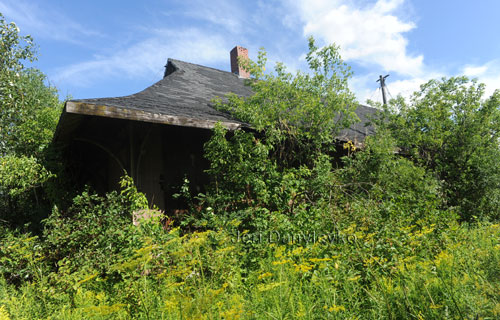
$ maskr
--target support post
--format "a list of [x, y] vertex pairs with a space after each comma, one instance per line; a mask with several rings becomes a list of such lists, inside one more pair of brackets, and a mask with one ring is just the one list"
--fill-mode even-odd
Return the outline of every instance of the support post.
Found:
[[135, 183], [136, 183], [136, 179], [135, 160], [135, 149], [134, 130], [132, 121], [130, 121], [129, 126], [129, 149], [130, 155], [129, 153], [130, 159], [130, 174], [134, 182]]
[[381, 91], [382, 91], [383, 104], [386, 105], [387, 103], [386, 92], [385, 79], [390, 75], [386, 75], [384, 76], [380, 75], [378, 80], [376, 81], [379, 82], [380, 82]]

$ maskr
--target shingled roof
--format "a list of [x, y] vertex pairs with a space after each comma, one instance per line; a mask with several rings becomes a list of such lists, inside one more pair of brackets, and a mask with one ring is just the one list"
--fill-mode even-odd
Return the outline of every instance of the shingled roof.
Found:
[[127, 96], [121, 97], [71, 100], [66, 105], [66, 112], [142, 121], [205, 128], [211, 128], [218, 122], [231, 129], [235, 129], [241, 126], [242, 122], [236, 120], [228, 114], [215, 110], [212, 106], [212, 99], [216, 97], [222, 97], [231, 92], [241, 96], [249, 96], [251, 91], [236, 74], [185, 62], [169, 58], [164, 78], [141, 92]]
[[336, 138], [341, 141], [352, 141], [357, 147], [361, 146], [367, 136], [371, 136], [375, 133], [375, 129], [371, 122], [379, 111], [378, 109], [362, 105], [358, 105], [355, 111], [360, 120], [349, 127], [340, 131]]
[[[141, 92], [127, 96], [120, 97], [72, 100], [67, 102], [57, 130], [56, 137], [64, 134], [71, 125], [70, 115], [89, 115], [148, 122], [211, 129], [218, 122], [230, 129], [237, 129], [245, 124], [226, 113], [214, 109], [212, 101], [215, 97], [224, 98], [226, 94], [231, 93], [246, 97], [252, 94], [250, 88], [244, 84], [245, 80], [232, 73], [173, 59], [169, 59], [167, 64], [164, 78]], [[337, 138], [344, 141], [350, 140], [361, 143], [367, 135], [373, 134], [373, 127], [365, 125], [369, 116], [375, 113], [376, 109], [364, 106], [359, 106], [356, 111], [361, 121], [350, 128], [342, 131]]]

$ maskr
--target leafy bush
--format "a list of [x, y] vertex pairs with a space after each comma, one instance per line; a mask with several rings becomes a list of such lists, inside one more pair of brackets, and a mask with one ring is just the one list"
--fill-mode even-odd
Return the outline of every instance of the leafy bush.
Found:
[[471, 220], [474, 216], [497, 219], [499, 215], [500, 166], [497, 160], [500, 156], [499, 138], [500, 116], [500, 91], [496, 91], [489, 99], [483, 99], [484, 85], [463, 77], [433, 80], [421, 86], [421, 91], [415, 93], [409, 103], [401, 99], [394, 100], [386, 122], [380, 123], [390, 130], [402, 152], [413, 161], [435, 175], [442, 185], [442, 192], [448, 208], [455, 208], [465, 220]]
[[44, 253], [42, 249], [41, 243], [37, 237], [27, 233], [22, 233], [14, 232], [4, 227], [0, 227], [1, 234], [0, 239], [0, 246], [2, 249], [0, 252], [0, 275], [10, 284], [19, 285], [25, 282], [30, 281], [40, 280], [43, 273], [47, 271], [47, 266], [40, 262], [44, 259]]
[[41, 152], [51, 141], [62, 107], [55, 89], [47, 86], [45, 82], [46, 78], [41, 72], [35, 69], [29, 69], [24, 66], [25, 61], [32, 62], [37, 58], [32, 37], [19, 35], [19, 29], [14, 22], [7, 23], [0, 12], [0, 28], [2, 35], [0, 49], [0, 157], [10, 152], [30, 156], [39, 156]]
[[353, 93], [349, 90], [347, 81], [351, 75], [350, 69], [342, 60], [339, 53], [339, 48], [334, 45], [318, 48], [312, 36], [309, 40], [309, 51], [306, 57], [308, 63], [309, 71], [304, 73], [299, 71], [295, 74], [288, 72], [283, 64], [277, 62], [274, 72], [266, 73], [266, 54], [264, 50], [259, 51], [258, 61], [244, 60], [239, 62], [251, 73], [252, 77], [247, 83], [253, 91], [252, 97], [244, 98], [233, 95], [229, 95], [229, 103], [223, 103], [219, 100], [215, 108], [232, 113], [236, 118], [249, 123], [260, 135], [256, 137], [268, 147], [271, 154], [278, 165], [288, 166], [311, 165], [317, 155], [332, 151], [332, 138], [341, 130], [348, 127], [358, 119], [354, 112], [356, 105]]
[[36, 158], [32, 157], [9, 155], [0, 158], [0, 219], [14, 226], [23, 226], [23, 224], [31, 222], [38, 222], [44, 216], [46, 208], [45, 203], [45, 193], [41, 187], [53, 176]]
[[441, 210], [443, 202], [439, 181], [422, 167], [399, 155], [394, 151], [397, 149], [395, 140], [388, 134], [380, 130], [376, 136], [366, 138], [364, 149], [349, 157], [344, 157], [345, 166], [338, 171], [342, 182], [342, 189], [348, 197], [343, 200], [348, 203], [356, 201], [373, 201], [371, 209], [376, 213], [379, 206], [382, 215], [376, 219], [383, 219], [387, 222], [399, 220], [400, 223], [412, 224], [421, 219], [453, 219], [454, 215], [449, 211]]
[[124, 187], [122, 194], [111, 192], [102, 197], [86, 191], [74, 198], [72, 206], [63, 212], [56, 207], [49, 218], [44, 221], [45, 227], [44, 234], [47, 258], [57, 265], [64, 265], [72, 271], [88, 268], [105, 272], [119, 256], [129, 254], [141, 243], [137, 238], [137, 228], [132, 223], [132, 212], [139, 209], [147, 209], [147, 203], [143, 194], [138, 193], [130, 178], [125, 176], [120, 184]]

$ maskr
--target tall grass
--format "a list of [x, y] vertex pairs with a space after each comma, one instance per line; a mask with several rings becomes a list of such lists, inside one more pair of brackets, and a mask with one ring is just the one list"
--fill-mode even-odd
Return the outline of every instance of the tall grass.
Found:
[[[472, 225], [451, 225], [438, 230], [435, 226], [410, 226], [393, 231], [390, 239], [383, 233], [374, 234], [365, 228], [352, 225], [340, 231], [341, 236], [356, 235], [355, 241], [303, 243], [270, 243], [254, 244], [236, 242], [234, 236], [222, 230], [201, 232], [183, 235], [176, 229], [169, 232], [153, 232], [156, 227], [143, 225], [136, 235], [142, 239], [143, 246], [130, 255], [123, 255], [105, 272], [83, 268], [75, 272], [69, 271], [62, 265], [56, 270], [31, 277], [16, 284], [0, 278], [0, 319], [357, 319], [494, 319], [500, 317], [500, 225], [483, 223]], [[12, 248], [28, 242], [35, 248], [37, 239], [21, 239], [17, 242], [8, 242], [4, 239], [2, 244]], [[43, 256], [32, 261], [31, 269], [45, 270]]]

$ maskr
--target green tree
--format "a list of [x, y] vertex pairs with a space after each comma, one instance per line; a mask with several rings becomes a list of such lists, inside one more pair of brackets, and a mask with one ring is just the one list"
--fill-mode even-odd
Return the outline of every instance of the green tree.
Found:
[[38, 70], [24, 67], [24, 63], [36, 60], [36, 53], [32, 38], [28, 36], [19, 36], [19, 30], [14, 23], [7, 23], [0, 13], [0, 31], [2, 35], [0, 43], [0, 154], [14, 153], [20, 155], [39, 156], [51, 141], [62, 106], [59, 100], [56, 89], [46, 85], [46, 76]]
[[246, 60], [239, 61], [251, 74], [253, 78], [247, 82], [254, 93], [250, 98], [231, 96], [228, 104], [218, 103], [218, 108], [231, 113], [237, 118], [248, 123], [264, 137], [267, 145], [272, 149], [273, 155], [285, 165], [312, 164], [318, 154], [331, 151], [333, 147], [333, 138], [338, 131], [348, 127], [358, 119], [354, 111], [357, 105], [354, 95], [348, 88], [348, 80], [351, 75], [350, 69], [340, 57], [339, 49], [335, 44], [318, 49], [312, 36], [309, 40], [309, 51], [306, 57], [309, 69], [306, 73], [299, 71], [295, 74], [288, 72], [282, 63], [277, 63], [273, 72], [266, 73], [266, 54], [264, 50], [260, 50], [257, 62]]
[[52, 175], [46, 168], [46, 150], [52, 139], [62, 107], [56, 89], [47, 85], [45, 75], [37, 69], [27, 68], [24, 64], [32, 62], [36, 59], [36, 53], [33, 41], [30, 36], [20, 36], [18, 27], [12, 22], [8, 24], [0, 13], [0, 165], [0, 219], [10, 222], [23, 223], [29, 221], [34, 216], [43, 215], [47, 208], [41, 205], [44, 192], [37, 191]]
[[322, 219], [314, 215], [328, 214], [328, 210], [321, 210], [333, 202], [329, 187], [333, 186], [332, 167], [335, 148], [334, 137], [337, 132], [353, 123], [357, 118], [354, 110], [357, 104], [347, 82], [351, 72], [340, 57], [338, 47], [333, 45], [318, 49], [311, 37], [309, 41], [309, 52], [306, 57], [310, 69], [306, 72], [289, 73], [281, 63], [277, 63], [273, 72], [266, 72], [266, 56], [263, 50], [259, 53], [257, 62], [246, 60], [239, 61], [253, 76], [247, 82], [255, 94], [247, 98], [229, 96], [229, 103], [218, 102], [217, 107], [232, 114], [237, 118], [250, 124], [252, 129], [229, 134], [221, 128], [216, 129], [212, 138], [206, 145], [206, 156], [212, 165], [208, 171], [212, 179], [212, 183], [203, 199], [209, 209], [207, 216], [210, 220], [217, 219], [223, 223], [237, 219], [243, 222], [242, 228], [279, 228], [288, 230], [318, 223]]
[[470, 219], [474, 216], [482, 216], [494, 218], [500, 217], [500, 150], [499, 142], [500, 134], [500, 91], [496, 91], [491, 97], [484, 99], [484, 84], [478, 84], [476, 80], [471, 81], [465, 77], [457, 77], [448, 79], [432, 80], [421, 86], [421, 90], [413, 95], [409, 102], [401, 98], [392, 101], [387, 122], [382, 126], [388, 126], [396, 140], [402, 154], [431, 171], [441, 183], [447, 206], [456, 209], [464, 219]]

